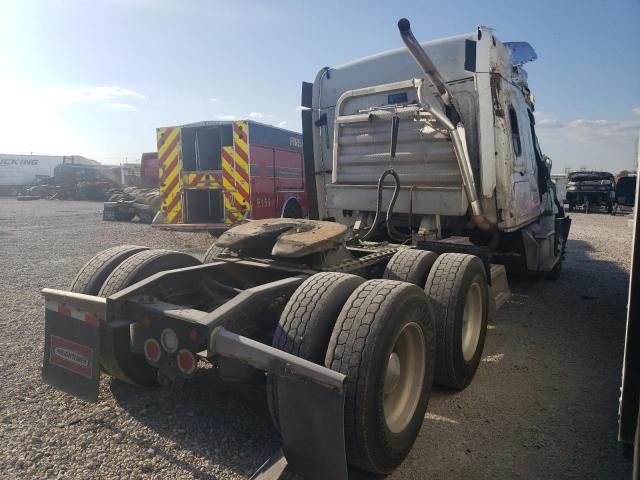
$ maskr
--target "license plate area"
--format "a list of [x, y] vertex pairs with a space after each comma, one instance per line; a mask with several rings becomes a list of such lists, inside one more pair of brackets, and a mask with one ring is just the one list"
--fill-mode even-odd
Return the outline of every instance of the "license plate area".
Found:
[[95, 402], [98, 394], [100, 367], [100, 321], [95, 315], [83, 311], [71, 305], [47, 300], [45, 312], [45, 343], [42, 375], [45, 382], [61, 390], [84, 400]]

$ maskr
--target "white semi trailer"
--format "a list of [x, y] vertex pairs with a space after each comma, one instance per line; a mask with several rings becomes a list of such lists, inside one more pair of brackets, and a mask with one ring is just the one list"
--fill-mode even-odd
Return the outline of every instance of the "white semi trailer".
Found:
[[311, 219], [260, 219], [227, 230], [206, 253], [203, 262], [188, 254], [128, 245], [102, 251], [81, 269], [68, 291], [45, 289], [45, 340], [43, 377], [46, 382], [85, 400], [96, 401], [101, 370], [117, 379], [142, 386], [193, 378], [201, 364], [209, 363], [218, 377], [238, 381], [266, 377], [267, 399], [275, 427], [282, 433], [282, 447], [252, 479], [278, 479], [285, 467], [307, 479], [347, 479], [347, 464], [378, 474], [390, 473], [406, 458], [422, 426], [433, 382], [458, 391], [470, 384], [480, 364], [489, 317], [509, 296], [504, 264], [535, 274], [559, 276], [570, 223], [553, 193], [549, 173], [535, 136], [533, 106], [522, 64], [536, 57], [530, 45], [501, 43], [486, 27], [470, 34], [419, 44], [411, 33], [407, 19], [397, 23], [406, 47], [319, 72], [314, 84], [303, 83], [303, 143]]
[[46, 176], [53, 177], [55, 167], [63, 163], [74, 163], [84, 165], [97, 165], [95, 161], [79, 156], [26, 155], [4, 154], [0, 154], [0, 195], [15, 195], [19, 192], [21, 188], [32, 183], [39, 176]]

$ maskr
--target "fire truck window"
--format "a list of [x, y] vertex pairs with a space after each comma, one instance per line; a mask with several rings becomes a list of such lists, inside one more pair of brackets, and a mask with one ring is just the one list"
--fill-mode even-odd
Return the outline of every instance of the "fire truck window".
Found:
[[517, 115], [513, 107], [511, 105], [509, 108], [509, 115], [514, 153], [516, 157], [520, 157], [522, 153], [521, 141], [520, 136]]
[[196, 137], [197, 159], [197, 170], [219, 170], [221, 167], [221, 155], [220, 151], [221, 147], [221, 140], [220, 129], [217, 127], [203, 127], [197, 129]]
[[183, 164], [183, 169], [186, 171], [192, 171], [197, 170], [197, 162], [196, 139], [196, 130], [193, 128], [182, 128], [181, 131], [182, 160]]

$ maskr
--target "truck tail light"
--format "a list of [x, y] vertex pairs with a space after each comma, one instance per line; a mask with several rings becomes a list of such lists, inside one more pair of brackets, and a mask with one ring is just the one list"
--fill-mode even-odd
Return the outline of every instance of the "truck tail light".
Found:
[[179, 345], [179, 341], [177, 336], [175, 332], [171, 329], [167, 328], [162, 331], [161, 336], [161, 344], [165, 351], [171, 354], [175, 353], [177, 350]]
[[152, 338], [150, 338], [145, 341], [144, 346], [144, 353], [147, 360], [151, 362], [156, 363], [160, 358], [161, 354], [161, 350], [159, 342]]
[[179, 368], [182, 373], [188, 375], [192, 373], [195, 369], [196, 365], [196, 361], [195, 357], [189, 350], [185, 349], [181, 349], [178, 353], [177, 358], [177, 363]]

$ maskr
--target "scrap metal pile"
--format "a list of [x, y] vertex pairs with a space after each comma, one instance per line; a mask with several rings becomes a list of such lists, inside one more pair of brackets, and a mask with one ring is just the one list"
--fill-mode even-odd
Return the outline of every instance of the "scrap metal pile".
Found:
[[159, 209], [160, 205], [160, 193], [158, 188], [152, 188], [128, 187], [108, 190], [109, 195], [108, 200], [104, 203], [103, 220], [116, 221], [131, 221], [137, 216], [141, 222], [147, 223], [151, 223]]
[[104, 201], [107, 191], [121, 185], [119, 178], [119, 167], [111, 167], [64, 163], [55, 167], [53, 176], [38, 175], [32, 183], [21, 190], [18, 194], [18, 200], [36, 200], [41, 198], [67, 200], [65, 199]]

